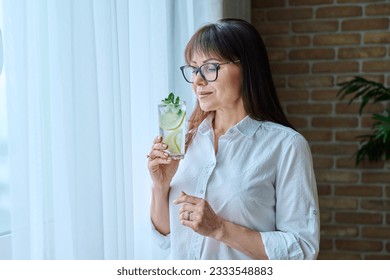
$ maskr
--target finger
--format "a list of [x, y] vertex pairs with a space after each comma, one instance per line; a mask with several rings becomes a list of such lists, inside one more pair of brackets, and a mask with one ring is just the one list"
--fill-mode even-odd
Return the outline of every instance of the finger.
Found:
[[187, 195], [183, 195], [176, 198], [173, 202], [175, 204], [185, 203], [196, 204], [200, 203], [203, 199], [198, 197], [193, 196], [186, 194]]
[[197, 214], [196, 216], [195, 212], [191, 211], [182, 211], [184, 212], [180, 212], [179, 219], [182, 220], [195, 221], [197, 218]]
[[154, 144], [162, 142], [162, 136], [157, 136], [153, 141]]
[[166, 150], [168, 147], [165, 143], [161, 142], [157, 143], [156, 143], [152, 145], [151, 151], [156, 150]]
[[169, 156], [170, 155], [166, 152], [159, 150], [152, 150], [149, 154], [149, 159], [152, 160], [156, 158], [162, 158], [167, 159]]
[[192, 221], [186, 220], [181, 220], [181, 222], [180, 220], [181, 224], [194, 230], [195, 231], [196, 231], [195, 229], [196, 223]]
[[149, 166], [152, 167], [160, 165], [167, 165], [172, 163], [173, 162], [171, 157], [165, 158], [167, 159], [161, 158], [157, 157], [159, 158], [153, 158], [155, 159], [150, 158], [149, 161]]
[[183, 204], [181, 208], [179, 209], [179, 213], [188, 212], [190, 212], [194, 213], [196, 210], [196, 206], [192, 204]]
[[189, 215], [190, 215], [188, 211], [183, 211], [185, 212], [181, 212], [179, 216], [179, 219], [182, 220], [189, 220]]

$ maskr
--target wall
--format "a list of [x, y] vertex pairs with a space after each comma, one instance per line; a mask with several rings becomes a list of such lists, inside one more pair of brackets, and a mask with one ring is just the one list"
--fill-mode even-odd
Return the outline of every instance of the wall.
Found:
[[252, 0], [252, 22], [262, 34], [269, 52], [272, 70], [281, 100], [290, 120], [309, 142], [312, 150], [320, 199], [321, 221], [321, 250], [318, 259], [390, 259], [390, 162], [369, 163], [365, 161], [362, 166], [355, 167], [353, 154], [360, 144], [355, 137], [370, 131], [372, 121], [369, 113], [384, 111], [385, 106], [381, 104], [372, 106], [360, 118], [357, 104], [347, 105], [347, 101], [340, 101], [336, 95], [339, 88], [336, 84], [357, 75], [390, 85], [390, 34], [389, 29], [390, 1], [336, 0]]

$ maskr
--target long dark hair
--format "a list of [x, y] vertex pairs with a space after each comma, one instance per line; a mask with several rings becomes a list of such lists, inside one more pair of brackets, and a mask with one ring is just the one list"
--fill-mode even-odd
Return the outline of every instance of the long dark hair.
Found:
[[[269, 61], [265, 45], [259, 33], [254, 26], [244, 20], [228, 18], [220, 20], [215, 23], [206, 25], [202, 27], [192, 36], [187, 45], [185, 51], [185, 58], [187, 63], [191, 62], [194, 53], [201, 53], [207, 55], [216, 55], [222, 59], [229, 61], [240, 60], [242, 72], [242, 96], [245, 112], [252, 118], [258, 120], [275, 122], [294, 129], [286, 117], [280, 104], [270, 70]], [[201, 110], [198, 101], [194, 110], [189, 120], [189, 131], [186, 141], [187, 146], [190, 144], [199, 124], [206, 118], [209, 113]]]

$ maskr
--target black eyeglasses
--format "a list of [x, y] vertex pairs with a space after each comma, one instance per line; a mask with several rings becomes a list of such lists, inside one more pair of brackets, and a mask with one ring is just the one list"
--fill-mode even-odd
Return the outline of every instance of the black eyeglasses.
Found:
[[237, 61], [233, 61], [221, 63], [206, 63], [197, 68], [193, 66], [189, 65], [185, 65], [180, 67], [181, 73], [182, 71], [183, 76], [188, 83], [193, 83], [195, 79], [197, 74], [200, 73], [201, 77], [207, 82], [211, 82], [215, 81], [218, 77], [218, 70], [220, 69], [220, 65], [228, 64], [232, 64], [240, 62], [240, 60], [235, 60]]

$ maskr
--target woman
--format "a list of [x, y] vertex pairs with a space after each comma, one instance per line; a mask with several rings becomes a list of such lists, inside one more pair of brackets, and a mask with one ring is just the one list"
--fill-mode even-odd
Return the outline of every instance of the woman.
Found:
[[171, 259], [316, 259], [319, 246], [319, 221], [317, 192], [310, 151], [307, 142], [289, 123], [280, 106], [272, 79], [265, 47], [260, 35], [252, 25], [240, 19], [223, 19], [214, 24], [207, 25], [198, 30], [189, 41], [185, 51], [186, 65], [181, 68], [184, 78], [190, 83], [197, 98], [196, 107], [189, 120], [189, 131], [186, 142], [187, 150], [184, 160], [173, 160], [165, 151], [167, 146], [159, 136], [154, 141], [149, 156], [148, 167], [153, 183], [152, 189], [151, 216], [155, 234], [163, 248], [170, 247]]

